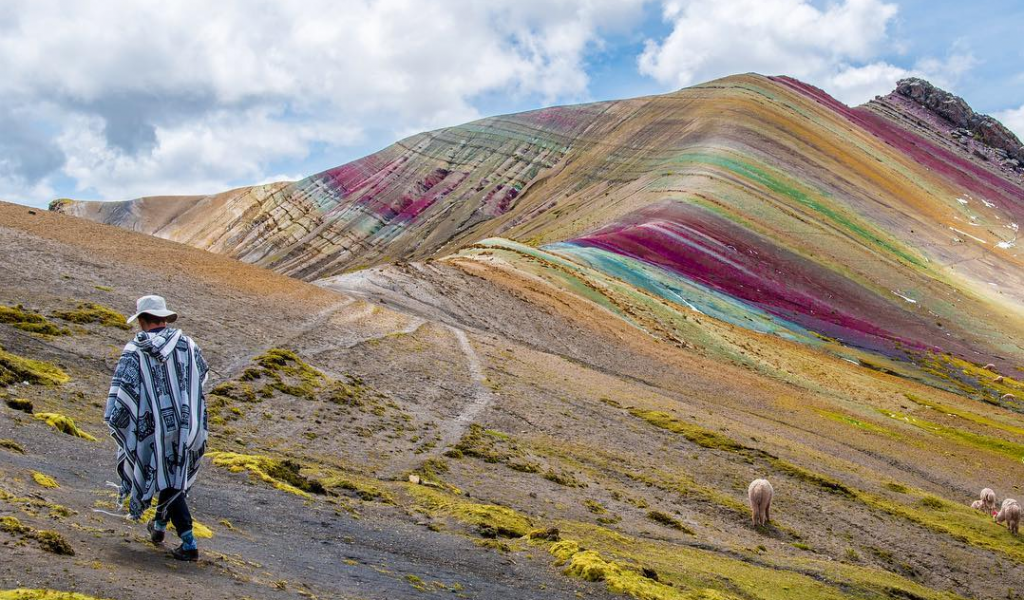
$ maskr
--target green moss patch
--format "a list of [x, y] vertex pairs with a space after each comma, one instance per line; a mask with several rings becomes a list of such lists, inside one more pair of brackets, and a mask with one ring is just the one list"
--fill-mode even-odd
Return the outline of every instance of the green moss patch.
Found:
[[407, 574], [404, 578], [413, 588], [419, 591], [424, 592], [428, 591], [428, 588], [424, 581], [419, 577], [413, 574]]
[[126, 316], [109, 307], [95, 303], [88, 302], [78, 304], [74, 310], [53, 311], [51, 317], [77, 324], [86, 324], [95, 323], [107, 327], [112, 327], [125, 330], [131, 328], [126, 322]]
[[[688, 475], [679, 471], [668, 472], [655, 469], [647, 469], [640, 471], [623, 471], [624, 475], [633, 480], [655, 488], [679, 494], [685, 497], [703, 500], [731, 511], [738, 515], [747, 516], [749, 509], [747, 505], [725, 494], [715, 487], [700, 484]], [[626, 498], [626, 501], [640, 508], [647, 508], [646, 502], [641, 499]]]
[[435, 458], [426, 459], [411, 475], [417, 477], [423, 484], [440, 488], [459, 495], [462, 492], [457, 488], [447, 483], [443, 480], [443, 476], [448, 473], [450, 469], [448, 464], [444, 458]]
[[478, 424], [473, 423], [451, 450], [446, 453], [449, 457], [455, 458], [470, 457], [477, 458], [491, 464], [505, 463], [515, 458], [521, 457], [524, 453], [513, 444], [508, 436], [503, 435], [487, 430]]
[[966, 505], [949, 501], [916, 489], [904, 487], [905, 491], [899, 501], [894, 500], [878, 495], [859, 491], [855, 492], [857, 499], [867, 505], [918, 524], [939, 533], [945, 534], [960, 542], [984, 549], [998, 552], [1024, 564], [1024, 545], [1004, 528], [993, 525], [992, 520], [989, 516]]
[[706, 448], [722, 450], [742, 455], [752, 459], [759, 459], [766, 462], [776, 470], [830, 492], [852, 497], [857, 496], [850, 488], [838, 481], [791, 463], [763, 450], [744, 445], [724, 435], [690, 424], [682, 422], [667, 413], [656, 411], [645, 411], [633, 409], [630, 413], [660, 428], [680, 434], [696, 444]]
[[56, 531], [48, 530], [36, 530], [23, 524], [16, 517], [10, 516], [0, 517], [0, 531], [13, 535], [35, 540], [44, 551], [60, 555], [74, 556], [75, 552], [67, 540]]
[[72, 547], [62, 535], [55, 531], [49, 530], [40, 530], [35, 532], [34, 536], [40, 546], [44, 551], [59, 555], [74, 556], [75, 552]]
[[[640, 599], [755, 598], [762, 600], [785, 600], [811, 598], [816, 600], [875, 599], [953, 600], [959, 596], [945, 592], [938, 592], [893, 573], [876, 568], [842, 564], [836, 561], [811, 558], [741, 558], [711, 550], [628, 536], [601, 527], [580, 523], [560, 523], [564, 539], [549, 547], [549, 551], [566, 570], [566, 574], [583, 579], [603, 581], [611, 590]], [[579, 558], [573, 567], [574, 558], [587, 551], [592, 553]], [[617, 579], [622, 582], [614, 587], [611, 582]]]
[[7, 439], [0, 439], [0, 448], [21, 454], [25, 454], [26, 453], [23, 447], [19, 444], [13, 440]]
[[767, 455], [769, 462], [775, 470], [786, 474], [794, 478], [805, 482], [830, 492], [851, 498], [857, 498], [858, 495], [856, 491], [844, 484], [832, 478], [812, 471], [773, 456]]
[[677, 519], [666, 513], [655, 510], [651, 510], [646, 515], [648, 519], [664, 526], [681, 531], [688, 534], [693, 535], [694, 532]]
[[676, 589], [659, 581], [654, 570], [612, 560], [608, 560], [597, 551], [583, 549], [578, 541], [564, 540], [553, 544], [548, 550], [557, 560], [556, 564], [564, 566], [563, 574], [586, 581], [595, 582], [604, 582], [609, 591], [643, 600], [732, 600], [738, 597], [708, 588], [693, 590]]
[[0, 517], [0, 531], [13, 535], [21, 535], [31, 532], [31, 528], [24, 526], [18, 518], [13, 516]]
[[210, 392], [210, 396], [219, 396], [235, 402], [254, 403], [260, 400], [257, 396], [255, 391], [251, 385], [229, 381], [215, 386]]
[[[242, 417], [243, 411], [239, 405], [249, 404], [259, 402], [262, 398], [258, 397], [252, 385], [246, 383], [226, 382], [215, 386], [207, 396], [207, 406], [209, 417], [214, 424], [220, 424]], [[221, 410], [228, 407], [227, 411]]]
[[96, 441], [96, 438], [79, 428], [71, 418], [59, 413], [37, 413], [33, 416], [37, 419], [45, 422], [56, 430], [62, 433], [90, 441]]
[[933, 434], [970, 447], [1006, 456], [1016, 461], [1024, 457], [1024, 445], [1000, 438], [979, 434], [919, 418], [911, 415], [879, 409], [880, 413], [895, 420], [909, 424]]
[[970, 422], [987, 427], [996, 429], [1024, 437], [1024, 428], [1001, 422], [960, 409], [936, 402], [908, 393], [903, 395], [909, 400], [919, 405], [936, 411], [943, 414], [952, 415]]
[[903, 437], [897, 432], [880, 426], [870, 422], [861, 420], [847, 415], [823, 410], [817, 411], [817, 413], [830, 420], [857, 428], [872, 433], [892, 438], [899, 439]]
[[364, 408], [374, 403], [380, 396], [371, 390], [360, 377], [346, 374], [344, 380], [332, 382], [328, 387], [325, 398], [329, 402], [342, 406]]
[[566, 561], [565, 574], [585, 581], [604, 582], [609, 590], [614, 593], [624, 594], [644, 600], [669, 600], [703, 598], [724, 600], [737, 597], [715, 592], [711, 595], [703, 593], [699, 596], [683, 593], [644, 576], [642, 572], [613, 561], [605, 560], [597, 551], [583, 550], [571, 554]]
[[33, 403], [30, 400], [17, 398], [6, 398], [5, 403], [9, 408], [30, 414], [32, 414], [34, 409]]
[[496, 505], [472, 503], [447, 493], [422, 486], [410, 485], [407, 489], [419, 509], [427, 513], [445, 515], [472, 527], [478, 535], [487, 538], [503, 537], [508, 538], [516, 538], [526, 536], [534, 528], [530, 519], [510, 508]]
[[0, 591], [0, 600], [103, 600], [96, 597], [78, 593], [59, 591], [47, 589], [35, 589], [19, 588], [17, 589]]
[[44, 316], [36, 312], [26, 310], [21, 304], [14, 306], [0, 306], [0, 323], [8, 324], [18, 329], [42, 335], [49, 336], [69, 335], [71, 331], [66, 328], [62, 328], [52, 323]]
[[247, 368], [241, 377], [242, 381], [260, 383], [263, 389], [275, 390], [288, 395], [308, 399], [314, 399], [316, 395], [329, 381], [323, 373], [307, 364], [294, 351], [276, 348], [268, 351], [254, 359], [255, 367]]
[[[412, 417], [385, 394], [365, 384], [361, 378], [346, 373], [336, 380], [308, 364], [292, 350], [274, 348], [252, 359], [252, 364], [233, 380], [224, 382], [214, 387], [208, 396], [208, 410], [211, 424], [219, 425], [260, 415], [253, 412], [255, 404], [283, 395], [323, 404], [319, 411], [333, 412], [336, 419], [339, 413], [348, 413], [354, 410], [372, 415], [365, 426], [355, 426], [356, 433], [363, 438], [385, 433], [389, 439], [396, 439], [408, 432]], [[314, 430], [312, 422], [301, 435], [311, 440], [321, 434]], [[261, 410], [263, 419], [275, 419], [275, 413]], [[358, 416], [352, 415], [350, 421], [355, 422]], [[322, 423], [319, 419], [313, 419], [317, 425]], [[291, 419], [290, 415], [278, 418]]]
[[0, 387], [26, 382], [39, 385], [60, 385], [69, 381], [70, 377], [62, 370], [56, 366], [46, 362], [25, 358], [6, 351], [0, 346]]
[[[541, 465], [509, 435], [502, 432], [486, 429], [477, 424], [472, 424], [459, 441], [444, 454], [448, 457], [453, 458], [473, 457], [494, 464], [502, 464], [514, 471], [526, 473], [541, 473], [542, 469]], [[550, 470], [543, 476], [557, 483], [579, 487], [586, 487], [569, 474]]]
[[655, 426], [681, 435], [688, 440], [704, 448], [715, 449], [733, 452], [749, 449], [728, 437], [699, 426], [682, 421], [665, 412], [633, 409], [628, 411], [634, 416], [642, 419]]
[[530, 540], [538, 541], [559, 542], [561, 539], [559, 530], [555, 527], [549, 527], [547, 528], [531, 530], [526, 536]]
[[53, 489], [60, 487], [55, 479], [43, 473], [34, 470], [31, 475], [35, 483], [41, 487]]
[[0, 488], [0, 500], [9, 504], [18, 506], [27, 514], [34, 516], [38, 514], [42, 510], [48, 510], [51, 518], [64, 518], [78, 513], [63, 506], [45, 501], [37, 497], [20, 497], [15, 495], [4, 489]]
[[574, 473], [567, 471], [557, 471], [553, 469], [548, 469], [543, 475], [544, 478], [555, 483], [566, 487], [577, 488], [582, 488], [587, 487], [587, 483], [580, 480]]
[[74, 204], [74, 200], [67, 198], [58, 198], [51, 201], [48, 205], [48, 210], [55, 212], [61, 212], [68, 207], [73, 204]]
[[250, 455], [227, 452], [207, 452], [214, 465], [226, 468], [233, 473], [249, 472], [252, 477], [271, 484], [277, 489], [308, 498], [312, 494], [322, 494], [326, 493], [323, 483], [301, 474], [301, 465], [293, 461], [286, 459], [282, 460], [260, 455]]
[[352, 492], [354, 496], [361, 500], [371, 502], [379, 502], [387, 504], [395, 504], [394, 498], [388, 491], [381, 487], [367, 481], [362, 478], [345, 475], [336, 475], [325, 477], [322, 481], [323, 487], [328, 490], [341, 490]]

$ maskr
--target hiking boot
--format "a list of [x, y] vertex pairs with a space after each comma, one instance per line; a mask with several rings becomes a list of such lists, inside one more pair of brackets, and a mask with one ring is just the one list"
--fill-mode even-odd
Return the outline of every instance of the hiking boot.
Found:
[[151, 539], [152, 543], [156, 544], [160, 544], [164, 541], [165, 535], [165, 531], [160, 531], [155, 528], [155, 520], [150, 520], [152, 521], [148, 522], [146, 527]]
[[170, 553], [173, 558], [177, 560], [184, 561], [193, 562], [197, 561], [199, 556], [198, 549], [190, 549], [192, 550], [183, 549], [182, 545], [181, 545], [171, 550]]

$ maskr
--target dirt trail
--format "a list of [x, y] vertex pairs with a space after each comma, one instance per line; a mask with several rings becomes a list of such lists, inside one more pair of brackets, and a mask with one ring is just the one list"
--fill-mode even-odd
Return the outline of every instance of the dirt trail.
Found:
[[467, 369], [474, 384], [474, 395], [462, 409], [454, 420], [446, 424], [440, 446], [444, 448], [456, 443], [480, 414], [484, 410], [493, 402], [494, 394], [486, 385], [487, 379], [482, 367], [480, 359], [465, 331], [448, 325], [448, 328], [456, 338], [465, 359]]
[[[309, 332], [320, 327], [336, 313], [346, 307], [356, 302], [355, 298], [345, 298], [336, 304], [322, 310], [300, 325], [279, 342], [275, 342], [274, 346], [281, 346], [286, 347], [294, 343]], [[227, 380], [234, 376], [244, 368], [251, 361], [252, 355], [240, 355], [225, 367], [217, 371], [211, 366], [211, 370], [219, 380]]]
[[[310, 347], [303, 348], [303, 354], [310, 357], [319, 355], [332, 350], [345, 349], [352, 349], [360, 345], [385, 339], [392, 336], [401, 335], [412, 335], [429, 322], [417, 317], [410, 317], [408, 325], [398, 329], [342, 341], [337, 341]], [[354, 321], [373, 313], [374, 306], [369, 304], [366, 310], [360, 311], [359, 315], [353, 315], [349, 320]]]

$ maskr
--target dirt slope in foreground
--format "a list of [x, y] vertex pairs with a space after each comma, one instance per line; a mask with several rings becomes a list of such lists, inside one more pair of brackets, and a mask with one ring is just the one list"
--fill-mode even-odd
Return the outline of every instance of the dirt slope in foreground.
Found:
[[[19, 385], [2, 390], [3, 399], [30, 399], [35, 412], [68, 414], [95, 442], [60, 433], [23, 412], [0, 405], [0, 438], [14, 443], [0, 450], [0, 514], [34, 530], [56, 530], [75, 549], [75, 557], [46, 553], [31, 533], [1, 533], [0, 587], [51, 587], [111, 598], [165, 597], [167, 588], [193, 598], [314, 596], [364, 598], [451, 596], [486, 598], [610, 597], [613, 590], [651, 598], [1011, 598], [1020, 593], [1024, 544], [964, 505], [981, 485], [992, 485], [1002, 496], [1020, 493], [1019, 448], [1024, 447], [1024, 431], [1017, 414], [818, 355], [802, 346], [700, 320], [689, 331], [741, 344], [773, 368], [729, 366], [700, 346], [674, 344], [655, 335], [651, 315], [635, 315], [636, 327], [592, 299], [564, 292], [553, 280], [497, 260], [455, 259], [413, 269], [423, 273], [377, 280], [391, 293], [361, 287], [361, 299], [311, 286], [183, 246], [53, 214], [30, 215], [25, 208], [0, 204], [0, 243], [11, 258], [0, 266], [0, 306], [24, 305], [70, 335], [43, 336], [0, 322], [0, 346], [9, 353], [58, 365], [71, 379], [60, 386]], [[210, 399], [214, 449], [222, 466], [208, 463], [194, 497], [196, 519], [213, 530], [200, 565], [175, 565], [144, 540], [142, 528], [92, 510], [110, 510], [113, 445], [103, 434], [100, 409], [114, 358], [129, 332], [97, 323], [73, 323], [52, 315], [92, 302], [127, 311], [138, 294], [160, 291], [182, 312], [181, 324], [206, 349], [216, 374]], [[743, 507], [747, 481], [765, 474], [776, 484], [773, 527], [754, 530]], [[553, 527], [565, 543], [522, 536]], [[52, 477], [60, 488], [40, 487], [32, 472]], [[410, 472], [429, 485], [409, 484]]]

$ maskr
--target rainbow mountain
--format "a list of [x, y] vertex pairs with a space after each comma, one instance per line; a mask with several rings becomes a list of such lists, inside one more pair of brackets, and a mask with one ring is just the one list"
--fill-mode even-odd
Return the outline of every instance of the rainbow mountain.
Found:
[[1024, 387], [1012, 376], [1024, 363], [1024, 264], [1018, 227], [1024, 222], [1024, 152], [1018, 139], [994, 120], [975, 113], [961, 100], [919, 80], [904, 80], [893, 93], [852, 109], [818, 89], [790, 78], [749, 74], [725, 78], [664, 95], [550, 108], [492, 118], [412, 136], [369, 156], [299, 181], [241, 188], [209, 196], [153, 197], [114, 203], [54, 201], [55, 210], [216, 252], [342, 291], [391, 278], [404, 263], [441, 263], [476, 273], [513, 272], [569, 291], [663, 341], [759, 369], [772, 361], [748, 351], [750, 336], [767, 336], [814, 347], [868, 368], [914, 379], [1020, 410]]

